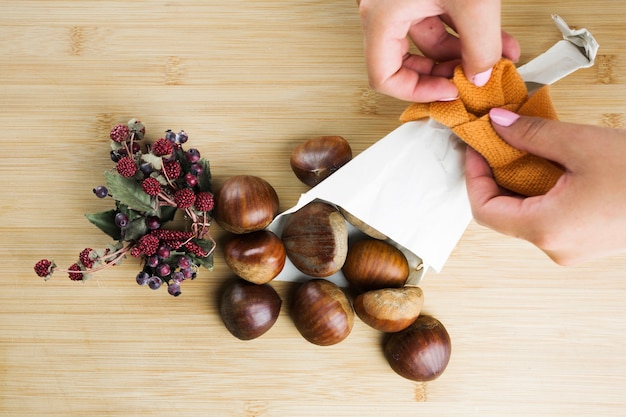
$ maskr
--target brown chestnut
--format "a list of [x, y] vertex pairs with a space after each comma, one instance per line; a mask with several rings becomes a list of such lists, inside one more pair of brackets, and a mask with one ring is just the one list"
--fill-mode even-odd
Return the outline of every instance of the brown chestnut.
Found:
[[376, 229], [370, 226], [352, 214], [341, 207], [338, 207], [339, 211], [350, 224], [368, 236], [376, 239], [383, 240], [387, 240], [388, 238], [387, 236]]
[[387, 242], [371, 238], [367, 238], [352, 243], [349, 247], [347, 257], [342, 270], [347, 281], [358, 290], [365, 291], [384, 288], [398, 288], [404, 286], [409, 274], [409, 265], [405, 256], [398, 248]]
[[282, 270], [285, 264], [286, 258], [286, 253], [285, 248], [280, 238], [275, 234], [268, 230], [260, 230], [254, 232], [243, 234], [233, 235], [225, 244], [223, 249], [225, 262], [238, 276], [250, 282], [257, 284], [264, 284], [275, 278]]
[[313, 187], [329, 176], [352, 159], [352, 150], [347, 140], [340, 136], [320, 136], [308, 140], [296, 147], [291, 154], [290, 162], [292, 170], [300, 181], [309, 186]]
[[282, 303], [281, 298], [269, 284], [257, 285], [238, 278], [230, 283], [222, 294], [220, 305], [220, 315], [227, 329], [236, 337], [242, 340], [250, 340], [265, 334], [274, 324], [278, 317]]
[[447, 366], [451, 355], [451, 343], [449, 334], [441, 322], [433, 317], [429, 316], [420, 316], [413, 324], [406, 329], [390, 336], [384, 347], [384, 355], [393, 370], [400, 375], [410, 380], [424, 382], [433, 380], [440, 376]]
[[266, 181], [262, 178], [250, 175], [239, 175], [227, 179], [218, 190], [215, 195], [215, 205], [213, 214], [216, 221], [223, 229], [233, 233], [247, 233], [263, 229], [269, 225], [277, 214], [279, 209], [279, 200], [275, 189]]
[[287, 256], [298, 270], [310, 276], [318, 278], [332, 275], [340, 270], [345, 261], [348, 250], [348, 231], [346, 221], [334, 206], [317, 200], [306, 205], [290, 215], [285, 222], [281, 237], [286, 249]]
[[424, 302], [423, 291], [418, 287], [407, 286], [400, 288], [387, 288], [365, 292], [360, 294], [355, 298], [353, 306], [357, 315], [364, 323], [377, 330], [388, 333], [393, 333], [398, 332], [406, 328], [414, 322], [419, 315]]
[[329, 281], [322, 279], [312, 279], [301, 284], [294, 294], [291, 315], [296, 328], [306, 340], [316, 345], [325, 346], [336, 344], [345, 339], [351, 332], [354, 322], [354, 312], [349, 300], [341, 288]]

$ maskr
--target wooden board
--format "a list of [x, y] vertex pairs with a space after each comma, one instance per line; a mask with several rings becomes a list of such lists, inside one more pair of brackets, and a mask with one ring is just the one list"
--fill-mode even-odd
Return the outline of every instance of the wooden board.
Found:
[[[556, 267], [536, 248], [472, 224], [440, 275], [428, 275], [423, 282], [425, 310], [443, 320], [453, 339], [453, 356], [443, 377], [425, 385], [404, 380], [391, 371], [381, 354], [381, 336], [358, 321], [351, 336], [338, 346], [319, 348], [301, 339], [289, 318], [287, 302], [274, 328], [262, 338], [246, 343], [233, 338], [224, 328], [217, 313], [216, 291], [231, 275], [217, 251], [215, 269], [184, 285], [180, 298], [138, 287], [133, 280], [139, 266], [131, 259], [81, 285], [60, 275], [45, 283], [33, 274], [32, 266], [39, 258], [52, 257], [61, 265], [69, 265], [84, 247], [103, 247], [109, 240], [86, 221], [82, 214], [110, 208], [92, 195], [91, 188], [103, 182], [103, 172], [109, 168], [107, 131], [115, 124], [138, 116], [154, 140], [167, 129], [186, 129], [193, 144], [210, 160], [216, 185], [234, 174], [256, 174], [268, 180], [277, 189], [283, 210], [292, 206], [306, 189], [291, 172], [288, 161], [291, 149], [307, 138], [322, 134], [340, 134], [349, 140], [356, 154], [395, 128], [406, 104], [370, 91], [364, 67], [359, 16], [353, 1], [206, 1], [185, 2], [139, 1], [3, 1], [0, 5], [0, 124], [4, 136], [0, 161], [0, 414], [8, 416], [143, 416], [452, 415], [623, 415], [626, 363], [625, 255], [573, 268]], [[517, 0], [503, 4], [503, 27], [519, 39], [524, 63], [561, 38], [549, 15], [557, 12], [571, 25], [590, 29], [601, 45], [596, 67], [575, 73], [551, 88], [556, 107], [563, 120], [623, 128], [626, 114], [624, 4], [618, 0], [552, 2]], [[291, 285], [276, 282], [277, 291], [288, 301]], [[219, 241], [225, 235], [215, 226], [214, 235]]]

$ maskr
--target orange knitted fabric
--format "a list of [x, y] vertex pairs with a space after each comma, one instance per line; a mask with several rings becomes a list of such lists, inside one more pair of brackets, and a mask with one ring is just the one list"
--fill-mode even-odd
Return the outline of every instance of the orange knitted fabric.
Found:
[[490, 79], [484, 87], [476, 87], [465, 76], [460, 66], [456, 68], [453, 80], [459, 91], [459, 99], [446, 102], [418, 103], [413, 104], [404, 111], [400, 118], [404, 122], [429, 117], [451, 128], [454, 133], [483, 156], [492, 169], [496, 182], [503, 187], [519, 194], [527, 196], [542, 195], [552, 188], [563, 172], [561, 168], [546, 160], [514, 148], [501, 139], [493, 129], [489, 120], [488, 112], [492, 108], [501, 107], [522, 115], [533, 116], [557, 120], [557, 116], [552, 104], [547, 86], [543, 87], [529, 97], [525, 84], [512, 62], [502, 59], [493, 69]]

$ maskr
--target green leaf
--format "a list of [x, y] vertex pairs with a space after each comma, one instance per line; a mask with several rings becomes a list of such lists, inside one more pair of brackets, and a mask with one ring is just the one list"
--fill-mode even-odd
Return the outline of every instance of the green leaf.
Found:
[[207, 252], [210, 252], [210, 255], [204, 258], [192, 255], [192, 259], [197, 265], [202, 266], [210, 270], [213, 270], [213, 258], [215, 242], [210, 240], [209, 240], [195, 238], [191, 240], [193, 242]]
[[115, 225], [115, 216], [117, 212], [116, 210], [110, 210], [104, 212], [89, 214], [91, 213], [85, 214], [88, 220], [106, 234], [115, 240], [119, 240], [121, 237], [120, 228]]
[[213, 259], [214, 257], [212, 253], [208, 256], [203, 258], [195, 256], [196, 255], [190, 255], [192, 262], [201, 267], [203, 267], [211, 271], [213, 270]]
[[175, 216], [177, 209], [176, 207], [168, 206], [162, 206], [160, 209], [160, 215], [161, 223], [162, 225], [169, 221], [173, 220]]
[[124, 241], [133, 241], [138, 239], [147, 233], [148, 229], [146, 225], [145, 218], [141, 217], [136, 217], [135, 219], [129, 222], [125, 229], [124, 234]]
[[211, 177], [210, 166], [209, 161], [204, 158], [202, 158], [197, 162], [202, 166], [203, 170], [202, 174], [198, 178], [198, 186], [200, 191], [211, 192]]
[[118, 202], [127, 206], [132, 209], [150, 214], [156, 214], [152, 197], [146, 194], [141, 187], [140, 183], [131, 178], [125, 178], [116, 172], [108, 171], [105, 174], [107, 184], [109, 191]]

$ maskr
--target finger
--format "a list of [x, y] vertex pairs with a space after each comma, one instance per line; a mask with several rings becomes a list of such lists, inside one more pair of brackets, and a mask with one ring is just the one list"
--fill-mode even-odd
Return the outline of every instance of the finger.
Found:
[[461, 52], [464, 71], [468, 79], [472, 80], [475, 75], [485, 72], [492, 68], [502, 56], [502, 34], [500, 24], [500, 0], [465, 0], [452, 3], [452, 8], [446, 11], [452, 21], [453, 21], [461, 43]]
[[521, 51], [519, 43], [514, 37], [506, 32], [502, 31], [502, 56], [506, 58], [515, 63], [519, 62]]
[[585, 137], [599, 137], [598, 133], [593, 133], [594, 127], [590, 126], [573, 124], [534, 117], [519, 116], [507, 110], [495, 108], [491, 110], [489, 114], [494, 129], [501, 138], [513, 147], [541, 157], [571, 168], [573, 163], [581, 158], [581, 152], [586, 152], [585, 147], [580, 144]]
[[458, 38], [454, 35], [447, 31], [443, 21], [438, 16], [426, 18], [411, 26], [408, 35], [419, 50], [426, 56], [438, 62], [448, 61], [461, 58], [461, 44]]
[[524, 212], [524, 198], [516, 196], [498, 186], [494, 179], [490, 168], [482, 156], [474, 150], [468, 147], [466, 151], [466, 159], [465, 174], [467, 191], [474, 219], [481, 225], [507, 235], [522, 238], [528, 238], [524, 233], [527, 229], [528, 220]]
[[447, 61], [439, 63], [425, 57], [418, 55], [407, 54], [403, 64], [406, 68], [410, 69], [420, 74], [427, 74], [438, 77], [452, 78], [455, 69], [460, 63], [460, 59]]
[[[402, 100], [414, 102], [428, 102], [458, 97], [458, 88], [448, 79], [453, 75], [454, 65], [446, 64], [438, 65], [430, 59], [417, 55], [406, 54], [405, 59], [401, 61], [399, 68], [385, 78], [381, 79], [370, 73], [370, 84], [379, 92], [393, 96]], [[393, 71], [390, 67], [386, 71]]]

